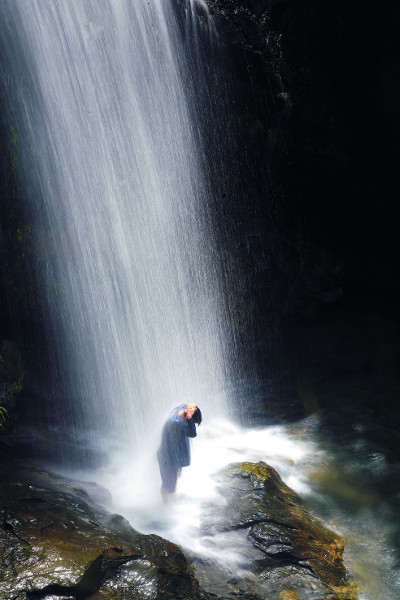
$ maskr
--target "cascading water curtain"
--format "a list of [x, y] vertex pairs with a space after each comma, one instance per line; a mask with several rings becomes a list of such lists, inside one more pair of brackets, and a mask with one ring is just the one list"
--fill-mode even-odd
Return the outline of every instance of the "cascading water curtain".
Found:
[[224, 410], [225, 354], [224, 307], [217, 272], [212, 226], [208, 219], [210, 198], [201, 177], [202, 143], [196, 114], [202, 94], [184, 89], [194, 81], [185, 70], [191, 45], [179, 28], [196, 3], [164, 0], [50, 0], [3, 0], [0, 9], [3, 22], [2, 43], [8, 68], [13, 70], [12, 84], [5, 85], [10, 113], [17, 116], [21, 146], [21, 178], [32, 215], [32, 229], [49, 318], [55, 362], [60, 366], [64, 405], [62, 413], [69, 415], [69, 431], [94, 430], [94, 438], [118, 438], [137, 448], [172, 407], [181, 402], [196, 401], [207, 414]]

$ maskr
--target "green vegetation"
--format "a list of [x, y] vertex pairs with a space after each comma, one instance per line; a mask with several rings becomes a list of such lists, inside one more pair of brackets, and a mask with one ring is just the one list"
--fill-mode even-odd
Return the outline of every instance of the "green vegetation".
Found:
[[11, 135], [10, 140], [11, 145], [15, 147], [17, 145], [19, 140], [15, 127], [11, 126], [10, 127], [10, 131]]
[[8, 412], [6, 408], [1, 406], [0, 407], [0, 428], [4, 428], [5, 425], [8, 419]]
[[0, 384], [0, 400], [3, 404], [0, 408], [0, 431], [5, 428], [7, 424], [10, 420], [9, 412], [5, 405], [13, 406], [14, 396], [23, 390], [23, 385], [21, 380], [11, 383], [4, 383]]
[[13, 423], [13, 419], [11, 415], [15, 415], [16, 395], [20, 393], [23, 388], [23, 383], [24, 371], [20, 352], [16, 343], [9, 340], [3, 340], [0, 344], [0, 432]]

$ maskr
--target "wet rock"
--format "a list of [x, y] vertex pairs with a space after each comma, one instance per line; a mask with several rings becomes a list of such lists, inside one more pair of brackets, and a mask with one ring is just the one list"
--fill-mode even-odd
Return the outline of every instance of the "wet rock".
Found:
[[0, 539], [0, 600], [15, 598], [26, 600], [63, 598], [68, 599], [108, 599], [139, 600], [143, 598], [188, 599], [206, 598], [200, 591], [192, 569], [178, 546], [155, 535], [143, 535], [135, 531], [123, 517], [109, 514], [90, 497], [78, 484], [58, 476], [24, 466], [8, 459], [0, 467], [2, 486]]
[[[234, 588], [234, 593], [246, 598], [274, 598], [305, 598], [339, 600], [356, 600], [357, 593], [344, 565], [342, 556], [345, 544], [340, 536], [330, 530], [320, 521], [307, 513], [298, 495], [283, 483], [278, 473], [271, 467], [262, 462], [257, 464], [243, 463], [231, 465], [218, 474], [218, 480], [221, 492], [220, 501], [206, 507], [203, 520], [204, 535], [215, 536], [225, 532], [239, 530], [245, 531], [249, 542], [261, 552], [261, 556], [249, 554], [241, 567], [245, 575], [236, 582], [231, 581], [228, 586]], [[229, 596], [226, 583], [224, 592], [223, 576], [217, 577], [210, 570], [209, 565], [195, 561], [199, 581], [207, 591]]]
[[[33, 468], [4, 456], [0, 462], [0, 476], [2, 484], [0, 540], [0, 600], [54, 600], [58, 599], [69, 600], [222, 600], [240, 597], [244, 600], [309, 600], [356, 600], [357, 594], [349, 579], [342, 560], [343, 540], [306, 512], [297, 494], [284, 484], [276, 471], [264, 463], [241, 463], [229, 466], [217, 475], [222, 497], [206, 508], [202, 517], [204, 541], [212, 551], [206, 556], [196, 555], [154, 534], [144, 535], [134, 530], [124, 517], [107, 512], [96, 499], [105, 500], [108, 495], [95, 484], [79, 482]], [[227, 553], [240, 547], [241, 560], [234, 563], [218, 559], [218, 536], [224, 536], [224, 548]]]

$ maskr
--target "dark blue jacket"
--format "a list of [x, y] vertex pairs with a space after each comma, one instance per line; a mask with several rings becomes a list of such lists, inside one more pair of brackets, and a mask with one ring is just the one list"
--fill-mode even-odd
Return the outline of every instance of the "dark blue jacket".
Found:
[[179, 469], [182, 467], [190, 465], [191, 458], [189, 438], [193, 438], [197, 435], [195, 423], [191, 419], [184, 423], [178, 416], [179, 411], [186, 408], [187, 404], [182, 404], [175, 408], [164, 425], [162, 432], [161, 444], [158, 453], [158, 460], [170, 469]]

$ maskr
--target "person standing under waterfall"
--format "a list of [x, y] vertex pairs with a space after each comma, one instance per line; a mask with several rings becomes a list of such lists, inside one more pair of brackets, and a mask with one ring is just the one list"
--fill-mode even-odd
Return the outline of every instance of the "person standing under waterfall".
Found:
[[188, 405], [182, 404], [174, 408], [163, 427], [161, 441], [157, 454], [161, 477], [162, 482], [161, 493], [163, 501], [167, 503], [171, 498], [172, 494], [176, 491], [177, 480], [182, 468], [189, 465], [191, 461], [190, 445], [189, 438], [193, 438], [197, 436], [196, 425], [201, 425], [202, 419], [201, 411], [194, 402]]

